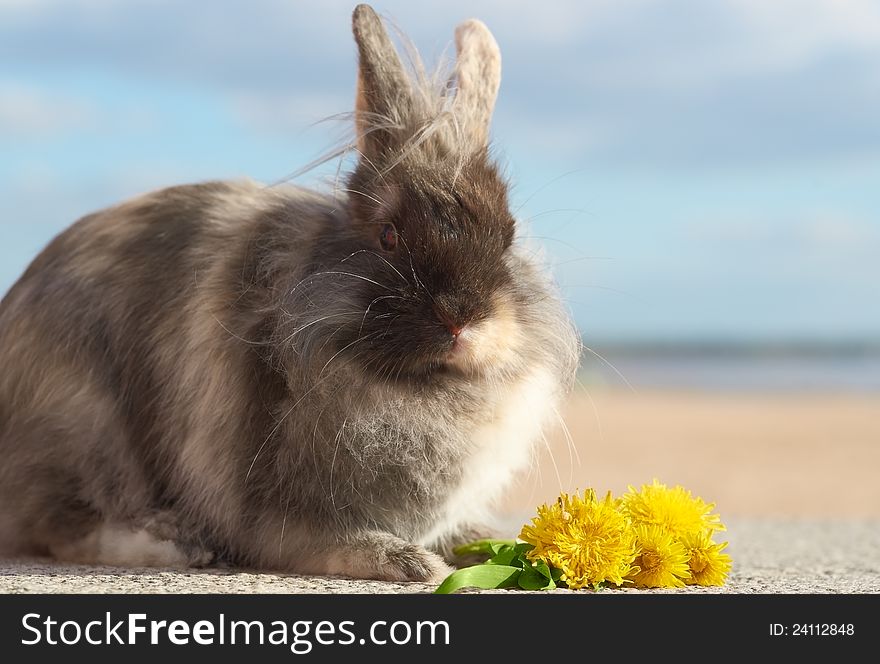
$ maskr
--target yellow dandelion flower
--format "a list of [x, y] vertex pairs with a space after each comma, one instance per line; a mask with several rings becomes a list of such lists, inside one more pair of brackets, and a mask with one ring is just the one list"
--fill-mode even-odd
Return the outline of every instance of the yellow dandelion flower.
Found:
[[715, 544], [712, 540], [712, 535], [710, 531], [705, 531], [701, 533], [687, 535], [682, 539], [682, 543], [687, 551], [689, 559], [688, 563], [691, 574], [687, 584], [707, 586], [723, 586], [732, 564], [731, 556], [721, 552], [727, 547], [728, 543]]
[[621, 511], [632, 521], [634, 526], [645, 525], [656, 525], [662, 527], [678, 538], [691, 534], [696, 534], [705, 531], [726, 530], [717, 514], [711, 514], [715, 503], [705, 503], [700, 497], [692, 497], [689, 491], [680, 486], [669, 488], [655, 479], [651, 485], [642, 485], [641, 490], [636, 490], [633, 486], [629, 486], [629, 491], [618, 500]]
[[632, 571], [632, 564], [636, 554], [635, 536], [625, 516], [619, 512], [609, 492], [604, 500], [598, 500], [593, 490], [587, 490], [582, 499], [578, 494], [570, 495], [563, 493], [555, 503], [541, 506], [531, 524], [524, 526], [519, 538], [535, 547], [527, 555], [533, 561], [542, 560], [561, 571], [561, 580], [570, 588], [596, 587], [603, 582], [621, 585]]
[[635, 527], [638, 548], [639, 552], [635, 560], [636, 570], [627, 577], [638, 586], [655, 588], [660, 587], [683, 587], [690, 576], [687, 551], [684, 545], [674, 537], [672, 533], [657, 525], [641, 525]]

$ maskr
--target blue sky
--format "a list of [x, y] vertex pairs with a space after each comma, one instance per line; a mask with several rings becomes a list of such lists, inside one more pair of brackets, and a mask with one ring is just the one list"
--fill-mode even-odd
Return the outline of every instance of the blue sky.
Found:
[[[400, 0], [373, 4], [409, 35], [429, 62], [448, 50], [456, 22], [474, 15], [490, 25], [503, 51], [504, 73], [492, 136], [514, 183], [513, 204], [528, 223], [527, 236], [546, 251], [582, 331], [588, 339], [805, 339], [880, 338], [880, 4], [872, 0], [730, 0], [447, 1], [413, 3]], [[346, 127], [316, 121], [352, 108], [355, 54], [349, 26], [352, 2], [279, 0], [188, 2], [125, 0], [0, 0], [0, 291], [5, 291], [50, 237], [89, 211], [152, 188], [181, 182], [244, 176], [274, 182], [307, 163], [337, 141]], [[321, 185], [324, 170], [301, 177], [299, 183]]]

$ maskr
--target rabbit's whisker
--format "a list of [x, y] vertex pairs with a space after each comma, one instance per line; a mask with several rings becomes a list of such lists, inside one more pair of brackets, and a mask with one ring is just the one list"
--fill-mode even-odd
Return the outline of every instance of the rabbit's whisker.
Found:
[[390, 267], [408, 286], [409, 282], [399, 270], [385, 258], [376, 252], [364, 249], [361, 249], [350, 254], [345, 258], [340, 261], [340, 263], [344, 263], [357, 254], [365, 253], [377, 257]]
[[[368, 306], [365, 311], [360, 325], [358, 335], [360, 336], [363, 331], [363, 327], [366, 322], [367, 317], [373, 305], [382, 300], [391, 299], [406, 299], [402, 296], [390, 295], [376, 297]], [[375, 319], [378, 317], [374, 317], [374, 321]]]
[[401, 235], [399, 237], [405, 248], [408, 256], [412, 273], [416, 284], [422, 288], [432, 301], [436, 302], [431, 292], [419, 278], [416, 272], [412, 259], [412, 254], [406, 242], [405, 238]]
[[313, 276], [324, 275], [343, 275], [363, 280], [390, 291], [394, 291], [391, 287], [380, 283], [372, 279], [354, 273], [338, 271], [324, 271], [326, 272], [317, 273]]
[[309, 274], [302, 279], [288, 292], [288, 296], [292, 296], [302, 285], [318, 277], [326, 275], [337, 275], [348, 276], [364, 280], [379, 286], [388, 290], [393, 290], [392, 288], [384, 284], [379, 283], [364, 276], [349, 272], [328, 270]]
[[321, 370], [318, 374], [319, 378], [333, 361], [335, 359], [346, 350], [356, 344], [369, 339], [372, 337], [376, 336], [377, 332], [374, 332], [361, 337], [348, 344], [335, 353], [325, 364]]
[[548, 453], [558, 482], [558, 489], [561, 493], [565, 488], [561, 480], [560, 472], [552, 449], [543, 431], [541, 434], [541, 438]]
[[586, 395], [591, 405], [599, 436], [599, 439], [604, 445], [606, 441], [604, 433], [604, 429], [597, 405], [591, 393], [579, 378], [575, 379]]
[[288, 336], [282, 340], [282, 344], [287, 344], [293, 340], [296, 336], [304, 330], [312, 326], [329, 319], [344, 316], [351, 316], [361, 313], [358, 311], [354, 311], [350, 312], [345, 312], [327, 315], [311, 321], [308, 323], [304, 324], [297, 328]]
[[569, 429], [564, 419], [557, 408], [553, 405], [552, 410], [562, 430], [569, 457], [569, 465], [570, 469], [569, 484], [573, 481], [573, 475], [576, 459], [577, 463], [577, 467], [581, 467], [581, 461], [580, 456]]
[[569, 176], [584, 170], [582, 167], [565, 172], [560, 175], [553, 178], [538, 188], [521, 203], [512, 213], [516, 217], [517, 213], [530, 201], [543, 190], [562, 179]]
[[638, 392], [618, 368], [603, 356], [588, 346], [584, 345], [583, 348], [590, 353], [615, 372], [616, 374], [634, 394], [637, 394]]
[[339, 191], [359, 195], [364, 197], [374, 202], [379, 206], [383, 206], [383, 202], [377, 198], [367, 193], [352, 189], [348, 188], [340, 188]]
[[216, 315], [211, 315], [221, 328], [233, 338], [249, 345], [256, 346], [266, 346], [271, 343], [267, 341], [258, 342], [260, 341], [252, 341], [244, 338], [238, 335], [227, 327]]
[[289, 417], [299, 404], [303, 402], [305, 398], [320, 386], [322, 382], [317, 382], [311, 388], [301, 395], [299, 399], [293, 404], [279, 420], [261, 444], [258, 449], [249, 467], [245, 477], [244, 484], [246, 485], [258, 458], [268, 443], [275, 435], [288, 417]]
[[279, 564], [283, 559], [283, 544], [284, 540], [286, 523], [289, 511], [290, 502], [293, 490], [291, 486], [288, 491], [281, 525], [279, 541], [279, 552], [278, 550]]
[[385, 183], [386, 181], [384, 175], [371, 159], [366, 156], [362, 150], [358, 149], [356, 145], [351, 147], [351, 151], [357, 154], [363, 162], [370, 166], [379, 178]]
[[334, 510], [336, 509], [335, 492], [333, 481], [335, 466], [341, 440], [340, 439], [345, 429], [348, 420], [347, 416], [343, 421], [343, 422], [336, 435], [334, 441], [334, 450], [332, 458], [329, 476], [329, 481], [330, 489], [329, 494]]

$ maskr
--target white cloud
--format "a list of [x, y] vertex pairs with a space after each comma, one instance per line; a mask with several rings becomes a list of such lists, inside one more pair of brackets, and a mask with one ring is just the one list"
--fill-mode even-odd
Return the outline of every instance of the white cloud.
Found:
[[98, 113], [94, 105], [84, 99], [70, 98], [19, 83], [0, 83], [0, 134], [9, 135], [15, 137], [50, 136], [70, 130], [92, 129], [97, 125]]
[[58, 92], [44, 88], [15, 81], [0, 81], [0, 136], [16, 139], [31, 139], [56, 138], [62, 134], [101, 132], [107, 134], [120, 131], [131, 131], [138, 132], [154, 130], [161, 122], [155, 109], [141, 105], [128, 104], [104, 106], [95, 99]]
[[[844, 54], [873, 57], [880, 55], [880, 3], [870, 0], [726, 0], [708, 3], [698, 0], [659, 2], [655, 0], [635, 0], [608, 6], [604, 3], [583, 3], [594, 10], [588, 13], [566, 3], [555, 19], [560, 25], [555, 35], [549, 30], [544, 34], [555, 39], [551, 44], [558, 52], [572, 53], [575, 46], [592, 55], [587, 62], [574, 59], [562, 64], [566, 74], [580, 80], [611, 88], [626, 87], [637, 84], [667, 91], [674, 89], [689, 91], [712, 89], [745, 76], [773, 76], [803, 69], [825, 57]], [[524, 32], [522, 15], [514, 14], [517, 29], [530, 41], [531, 33]]]
[[782, 256], [835, 258], [842, 264], [857, 259], [870, 257], [872, 266], [880, 247], [880, 225], [849, 213], [828, 210], [795, 215], [789, 214], [783, 217], [746, 215], [735, 217], [716, 216], [711, 220], [682, 226], [681, 233], [692, 238], [712, 255], [720, 249], [727, 253], [746, 255], [753, 257], [764, 256], [777, 260]]
[[876, 51], [880, 50], [880, 4], [873, 0], [776, 0], [769, 2], [762, 0], [737, 0], [730, 5], [738, 12], [771, 54], [783, 61], [800, 61], [818, 52], [836, 48]]
[[0, 0], [0, 10], [27, 13], [34, 13], [54, 10], [63, 7], [73, 7], [79, 10], [105, 10], [111, 7], [118, 7], [125, 4], [124, 0]]
[[804, 68], [824, 57], [843, 53], [880, 54], [880, 4], [873, 0], [742, 0], [726, 0], [727, 9], [736, 26], [727, 39], [723, 39], [711, 49], [709, 60], [680, 69], [695, 74], [705, 69], [705, 74], [715, 77], [715, 83], [721, 78], [755, 74], [763, 75], [782, 74]]
[[809, 247], [817, 251], [830, 251], [851, 252], [851, 255], [871, 252], [875, 257], [877, 251], [880, 247], [880, 225], [870, 223], [865, 220], [834, 213], [824, 213], [807, 220], [800, 228], [800, 232], [796, 237], [804, 246]]

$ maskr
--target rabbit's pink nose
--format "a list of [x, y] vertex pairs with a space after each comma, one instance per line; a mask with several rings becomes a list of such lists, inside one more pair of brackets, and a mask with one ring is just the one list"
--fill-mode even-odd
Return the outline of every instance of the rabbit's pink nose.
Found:
[[458, 339], [465, 329], [466, 325], [455, 321], [452, 317], [443, 312], [439, 307], [435, 307], [435, 313], [440, 321], [454, 338]]

